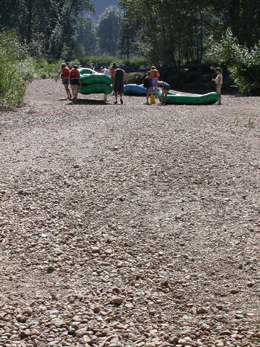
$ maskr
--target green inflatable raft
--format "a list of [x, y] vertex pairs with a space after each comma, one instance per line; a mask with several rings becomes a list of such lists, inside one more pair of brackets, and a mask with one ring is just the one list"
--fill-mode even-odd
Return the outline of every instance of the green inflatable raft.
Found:
[[80, 74], [80, 78], [82, 83], [82, 87], [79, 86], [78, 89], [79, 93], [86, 94], [99, 93], [110, 94], [112, 91], [112, 78], [102, 73], [98, 73], [91, 69], [87, 68], [80, 68], [79, 70]]
[[[168, 92], [166, 104], [175, 104], [196, 105], [202, 105], [213, 104], [219, 100], [220, 96], [218, 93], [214, 92], [209, 93], [205, 94], [176, 94], [172, 92]], [[160, 91], [162, 90], [158, 91], [158, 96], [161, 101], [162, 92]]]
[[78, 92], [82, 94], [86, 94], [99, 93], [109, 94], [111, 93], [113, 88], [112, 87], [111, 85], [104, 83], [96, 83], [89, 85], [84, 85], [83, 83], [82, 88], [80, 85], [78, 88]]

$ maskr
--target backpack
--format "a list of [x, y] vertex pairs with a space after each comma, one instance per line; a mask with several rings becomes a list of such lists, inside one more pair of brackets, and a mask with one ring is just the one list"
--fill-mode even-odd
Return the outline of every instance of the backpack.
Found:
[[146, 88], [147, 90], [148, 86], [148, 79], [147, 76], [144, 80], [144, 85], [143, 83], [144, 88]]

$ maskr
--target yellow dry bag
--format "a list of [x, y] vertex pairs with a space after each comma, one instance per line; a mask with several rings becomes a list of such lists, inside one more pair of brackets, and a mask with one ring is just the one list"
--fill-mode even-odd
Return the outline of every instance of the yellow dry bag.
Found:
[[150, 100], [150, 104], [155, 104], [155, 97], [153, 93], [151, 93]]

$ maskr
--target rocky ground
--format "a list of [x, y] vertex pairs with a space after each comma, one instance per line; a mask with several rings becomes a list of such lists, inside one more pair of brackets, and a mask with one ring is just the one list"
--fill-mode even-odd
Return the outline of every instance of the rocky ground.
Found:
[[260, 278], [259, 267], [260, 203], [259, 199], [260, 165], [260, 98], [223, 96], [223, 106], [145, 105], [145, 98], [124, 96], [124, 105], [114, 105], [112, 95], [104, 104], [103, 95], [80, 96], [79, 102], [75, 105], [65, 99], [63, 85], [52, 80], [41, 80], [29, 85], [23, 108], [1, 113], [0, 184], [1, 211], [0, 226], [0, 346], [40, 347], [45, 346], [141, 347], [192, 346], [215, 347], [260, 346]]

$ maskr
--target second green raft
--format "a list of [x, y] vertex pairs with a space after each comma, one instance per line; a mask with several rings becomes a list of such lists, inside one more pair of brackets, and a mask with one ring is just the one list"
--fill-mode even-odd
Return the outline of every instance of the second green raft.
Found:
[[[202, 105], [213, 104], [219, 100], [220, 96], [221, 95], [215, 92], [211, 92], [206, 94], [176, 94], [172, 92], [168, 92], [166, 104], [174, 104], [195, 105]], [[158, 96], [161, 101], [162, 92], [158, 90]]]
[[106, 75], [102, 73], [98, 73], [91, 69], [84, 68], [80, 68], [82, 69], [79, 69], [81, 82], [82, 82], [82, 87], [80, 86], [78, 87], [78, 91], [83, 94], [102, 93], [106, 94], [110, 94], [111, 93], [113, 88], [112, 89], [111, 83], [113, 82], [111, 77]]

